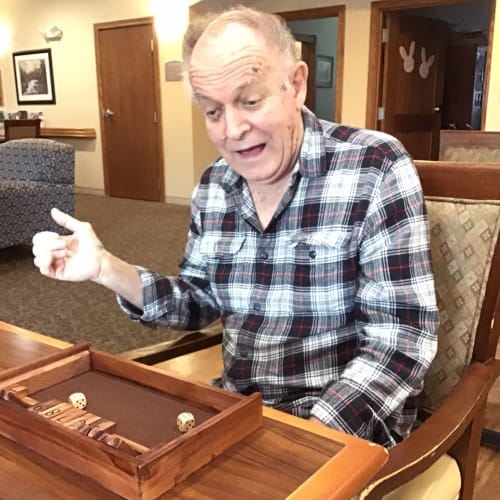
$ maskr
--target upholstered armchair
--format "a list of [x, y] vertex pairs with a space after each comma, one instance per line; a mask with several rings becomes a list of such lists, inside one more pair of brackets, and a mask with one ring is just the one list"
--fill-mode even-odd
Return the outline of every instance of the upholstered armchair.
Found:
[[437, 355], [426, 377], [425, 387], [420, 399], [421, 424], [406, 440], [389, 450], [389, 461], [362, 494], [361, 499], [407, 500], [436, 499], [442, 500], [472, 499], [478, 454], [488, 392], [500, 372], [500, 362], [495, 356], [500, 328], [500, 303], [499, 296], [500, 274], [500, 164], [475, 164], [444, 162], [416, 162], [426, 199], [431, 237], [433, 270], [440, 314], [439, 346]]
[[20, 139], [9, 141], [0, 145], [0, 249], [23, 243], [29, 243], [36, 232], [46, 230], [58, 230], [50, 216], [50, 209], [55, 206], [71, 214], [74, 212], [74, 150], [72, 146], [47, 139]]
[[[387, 463], [359, 496], [359, 500], [373, 499], [396, 500], [472, 500], [477, 460], [488, 393], [500, 372], [500, 362], [494, 358], [500, 330], [500, 302], [499, 298], [500, 270], [500, 165], [463, 164], [448, 162], [416, 162], [426, 199], [431, 237], [432, 259], [440, 317], [439, 344], [438, 353], [426, 378], [424, 391], [420, 398], [420, 424], [407, 439], [390, 449]], [[221, 339], [220, 333], [205, 336], [199, 331], [191, 341], [173, 342], [146, 350], [124, 353], [126, 357], [150, 364], [164, 362], [158, 368], [180, 370], [173, 357], [192, 352], [182, 358], [183, 368], [188, 366], [189, 376], [205, 382], [219, 373], [221, 368], [220, 349], [204, 349]]]

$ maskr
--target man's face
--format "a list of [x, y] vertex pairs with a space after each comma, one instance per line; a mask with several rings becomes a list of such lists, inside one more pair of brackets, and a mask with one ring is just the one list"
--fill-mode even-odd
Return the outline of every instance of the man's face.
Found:
[[230, 24], [216, 36], [204, 35], [196, 45], [192, 56], [189, 77], [195, 98], [205, 116], [206, 127], [209, 138], [233, 169], [250, 183], [270, 184], [281, 179], [291, 171], [302, 140], [303, 130], [300, 110], [304, 102], [305, 82], [295, 82], [307, 77], [307, 70], [301, 62], [295, 67], [291, 74], [299, 73], [293, 84], [283, 70], [283, 63], [276, 52], [265, 46], [264, 41], [251, 30], [240, 25]]

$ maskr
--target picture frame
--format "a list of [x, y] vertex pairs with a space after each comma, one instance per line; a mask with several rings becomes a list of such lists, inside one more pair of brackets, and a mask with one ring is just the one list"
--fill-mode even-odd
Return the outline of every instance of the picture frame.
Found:
[[38, 49], [33, 50], [14, 52], [13, 56], [14, 72], [16, 88], [17, 104], [55, 104], [56, 102], [51, 53], [51, 49]]
[[330, 56], [318, 55], [316, 57], [315, 86], [318, 87], [332, 87], [333, 82], [333, 78], [334, 58]]

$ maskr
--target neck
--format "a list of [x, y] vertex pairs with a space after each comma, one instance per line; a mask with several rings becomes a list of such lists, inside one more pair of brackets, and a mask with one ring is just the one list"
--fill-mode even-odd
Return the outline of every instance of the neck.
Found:
[[270, 184], [249, 183], [248, 186], [254, 203], [255, 209], [261, 224], [264, 229], [268, 226], [281, 200], [289, 185], [291, 176], [291, 172], [290, 172], [278, 181]]

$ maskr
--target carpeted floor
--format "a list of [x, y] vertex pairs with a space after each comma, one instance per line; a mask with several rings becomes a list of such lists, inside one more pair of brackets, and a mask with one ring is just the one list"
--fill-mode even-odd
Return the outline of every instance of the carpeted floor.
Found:
[[[128, 320], [118, 307], [114, 294], [92, 283], [67, 283], [54, 281], [40, 275], [33, 265], [30, 246], [0, 250], [0, 320], [71, 342], [90, 342], [94, 348], [114, 353], [126, 351], [167, 340], [177, 334], [164, 329], [151, 329]], [[76, 198], [76, 216], [92, 223], [103, 243], [109, 250], [132, 263], [142, 265], [166, 274], [174, 274], [182, 257], [189, 221], [189, 208], [181, 206], [78, 194]], [[500, 498], [500, 452], [482, 447], [479, 458], [477, 482], [474, 498], [478, 500], [495, 500]], [[500, 380], [493, 388], [488, 403], [485, 427], [500, 430]]]
[[[0, 250], [0, 320], [8, 322], [70, 342], [90, 342], [94, 348], [114, 353], [125, 351], [167, 340], [174, 334], [163, 328], [152, 329], [130, 321], [118, 308], [114, 294], [92, 283], [71, 283], [55, 281], [41, 276], [33, 264], [29, 245]], [[189, 208], [176, 205], [76, 194], [76, 216], [91, 223], [107, 249], [131, 263], [138, 264], [166, 274], [174, 274], [182, 258], [189, 222]]]

